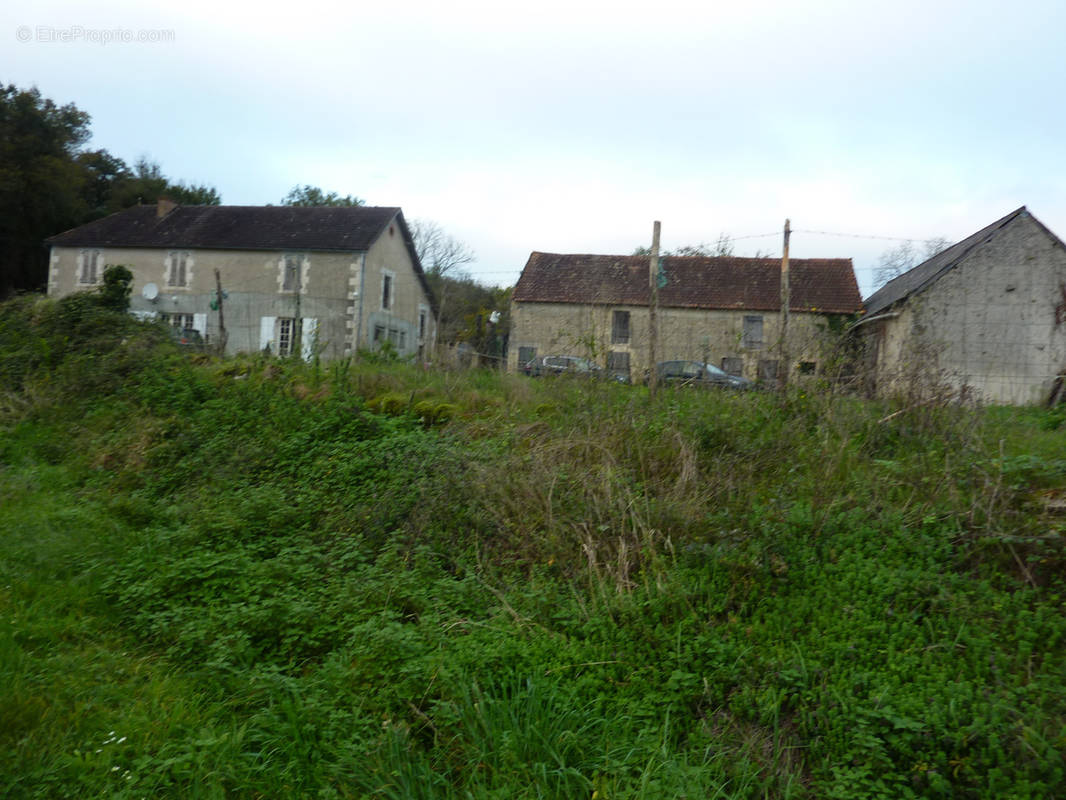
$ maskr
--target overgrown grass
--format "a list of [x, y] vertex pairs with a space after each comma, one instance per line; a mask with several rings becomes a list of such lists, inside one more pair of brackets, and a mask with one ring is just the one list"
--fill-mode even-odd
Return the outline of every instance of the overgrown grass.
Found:
[[352, 363], [306, 364], [252, 357], [221, 361], [179, 352], [155, 328], [71, 304], [21, 298], [0, 308], [0, 792], [9, 797], [150, 796], [745, 798], [1053, 797], [1066, 794], [1066, 671], [1061, 498], [1066, 496], [1066, 433], [1056, 412], [946, 407], [909, 409], [799, 387], [788, 395], [663, 391], [652, 401], [642, 387]]

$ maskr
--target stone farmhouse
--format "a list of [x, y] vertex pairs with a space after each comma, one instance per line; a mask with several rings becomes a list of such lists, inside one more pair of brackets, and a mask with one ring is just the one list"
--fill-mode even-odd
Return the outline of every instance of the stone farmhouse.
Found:
[[216, 285], [221, 284], [228, 353], [268, 350], [286, 356], [299, 346], [303, 357], [339, 358], [389, 343], [401, 355], [427, 356], [433, 344], [436, 324], [435, 305], [401, 210], [395, 207], [312, 207], [180, 206], [162, 199], [156, 206], [135, 206], [47, 239], [51, 249], [48, 294], [56, 297], [99, 286], [106, 265], [123, 264], [133, 272], [131, 311], [140, 316], [158, 318], [178, 328], [195, 328], [210, 343], [219, 335]]
[[1023, 206], [887, 283], [866, 300], [867, 315], [856, 330], [864, 334], [877, 393], [907, 392], [922, 394], [943, 390], [960, 393], [978, 401], [1008, 404], [1038, 404], [1062, 397], [1062, 377], [1066, 369], [1066, 245]]
[[[538, 355], [563, 354], [593, 357], [612, 372], [640, 381], [649, 367], [649, 258], [643, 256], [581, 255], [532, 252], [514, 290], [508, 366], [513, 370]], [[681, 359], [703, 361], [748, 378], [770, 380], [777, 376], [780, 356], [781, 264], [779, 259], [762, 258], [670, 256], [661, 260], [666, 282], [659, 292], [657, 361]], [[862, 310], [861, 299], [851, 259], [791, 259], [790, 264], [790, 316], [788, 351], [794, 372], [813, 375], [822, 369], [827, 344], [846, 319]]]

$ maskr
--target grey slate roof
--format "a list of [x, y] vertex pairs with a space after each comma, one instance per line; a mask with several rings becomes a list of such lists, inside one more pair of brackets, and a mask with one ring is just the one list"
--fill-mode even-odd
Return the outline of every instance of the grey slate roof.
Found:
[[[540, 302], [647, 306], [650, 300], [649, 257], [532, 252], [513, 293], [515, 302]], [[780, 259], [724, 257], [668, 256], [662, 260], [668, 283], [659, 292], [660, 305], [666, 307], [735, 310], [780, 310]], [[855, 313], [861, 310], [861, 298], [850, 259], [790, 259], [790, 310], [826, 313]]]
[[132, 207], [49, 238], [45, 243], [52, 246], [91, 247], [186, 248], [256, 250], [364, 251], [368, 249], [390, 221], [401, 212], [398, 207], [181, 206], [177, 206], [162, 218], [158, 218], [155, 204]]
[[1031, 216], [1026, 207], [1022, 206], [1002, 218], [960, 241], [887, 283], [865, 301], [867, 317], [871, 317], [913, 294], [926, 288], [955, 266], [975, 248], [989, 241], [1001, 230], [1018, 217], [1023, 216]]

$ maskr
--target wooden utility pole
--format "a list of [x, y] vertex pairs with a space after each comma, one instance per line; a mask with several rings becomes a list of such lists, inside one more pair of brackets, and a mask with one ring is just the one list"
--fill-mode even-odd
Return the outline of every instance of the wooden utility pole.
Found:
[[783, 254], [781, 269], [781, 313], [779, 383], [782, 390], [788, 386], [790, 367], [790, 353], [788, 343], [788, 335], [790, 311], [790, 285], [789, 260], [790, 220], [786, 218], [784, 226]]
[[649, 309], [649, 395], [654, 398], [658, 382], [657, 367], [657, 329], [659, 261], [660, 236], [661, 226], [660, 220], [653, 223], [653, 236], [649, 269], [649, 284], [650, 288]]
[[217, 267], [214, 271], [216, 282], [216, 300], [219, 319], [219, 336], [218, 347], [219, 355], [224, 355], [228, 339], [228, 335], [224, 323], [224, 311], [223, 306], [224, 298], [220, 275], [220, 271]]

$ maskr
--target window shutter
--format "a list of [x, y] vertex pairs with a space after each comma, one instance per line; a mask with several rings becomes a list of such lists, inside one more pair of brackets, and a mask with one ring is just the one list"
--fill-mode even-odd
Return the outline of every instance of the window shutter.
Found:
[[197, 313], [193, 315], [193, 328], [203, 336], [206, 336], [207, 330], [207, 313]]
[[310, 360], [313, 354], [317, 336], [317, 318], [302, 318], [301, 356], [305, 360]]
[[260, 322], [260, 338], [259, 349], [263, 350], [270, 346], [273, 341], [276, 317], [271, 316], [269, 317], [263, 316]]

